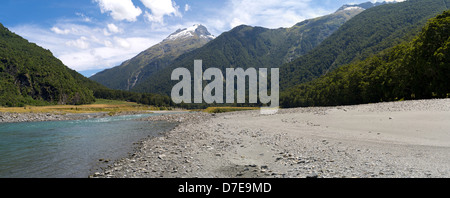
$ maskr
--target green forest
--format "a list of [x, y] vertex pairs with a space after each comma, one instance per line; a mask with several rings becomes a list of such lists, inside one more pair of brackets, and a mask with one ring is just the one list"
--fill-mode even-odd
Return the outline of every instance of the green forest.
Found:
[[450, 91], [450, 10], [445, 12], [430, 20], [422, 30], [412, 41], [403, 43], [383, 51], [364, 60], [355, 62], [342, 67], [322, 77], [307, 83], [302, 84], [283, 93], [281, 97], [281, 106], [287, 107], [324, 106], [345, 105], [391, 101], [417, 99], [444, 98], [449, 97]]
[[0, 24], [0, 106], [22, 106], [26, 104], [34, 105], [57, 104], [82, 104], [91, 103], [95, 101], [92, 90], [84, 86], [80, 85], [79, 81], [72, 75], [76, 72], [69, 69], [48, 50], [43, 49], [35, 44], [31, 43], [19, 36], [14, 34]]

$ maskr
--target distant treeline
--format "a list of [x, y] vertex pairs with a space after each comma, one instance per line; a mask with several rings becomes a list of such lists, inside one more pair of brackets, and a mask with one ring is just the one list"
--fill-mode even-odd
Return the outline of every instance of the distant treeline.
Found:
[[118, 100], [125, 101], [134, 102], [146, 105], [150, 105], [160, 107], [164, 107], [175, 106], [170, 97], [157, 94], [143, 93], [138, 93], [126, 91], [119, 90], [115, 90], [104, 88], [100, 88], [102, 89], [96, 89], [94, 92], [94, 97], [100, 99]]

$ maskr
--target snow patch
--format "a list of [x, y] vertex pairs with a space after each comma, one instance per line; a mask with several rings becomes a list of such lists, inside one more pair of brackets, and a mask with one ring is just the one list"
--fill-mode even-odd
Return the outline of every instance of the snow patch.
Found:
[[[169, 36], [166, 40], [173, 40], [186, 38], [194, 36], [194, 34], [201, 25], [200, 24], [196, 24], [188, 28], [182, 29], [179, 30]], [[202, 38], [207, 38], [214, 39], [215, 37], [211, 35], [198, 35]]]
[[352, 7], [348, 7], [343, 10], [350, 10], [361, 9], [365, 9], [358, 6], [350, 6]]
[[188, 37], [195, 36], [192, 33], [192, 32], [185, 30], [183, 31], [182, 31], [178, 33], [171, 35], [166, 39], [170, 40], [174, 40], [182, 38], [186, 38]]
[[211, 35], [206, 35], [208, 36], [202, 35], [200, 35], [201, 38], [210, 39], [215, 39], [215, 37]]

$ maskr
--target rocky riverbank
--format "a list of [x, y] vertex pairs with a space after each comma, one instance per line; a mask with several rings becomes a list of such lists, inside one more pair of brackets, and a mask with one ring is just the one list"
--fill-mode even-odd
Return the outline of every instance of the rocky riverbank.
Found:
[[318, 108], [302, 108], [281, 110], [275, 115], [262, 115], [257, 111], [237, 112], [218, 114], [194, 113], [151, 117], [149, 120], [163, 120], [180, 122], [179, 126], [167, 133], [162, 137], [150, 139], [143, 142], [137, 152], [130, 157], [116, 162], [102, 171], [95, 174], [91, 177], [122, 178], [163, 178], [180, 177], [188, 178], [241, 177], [251, 178], [270, 177], [281, 178], [332, 177], [450, 177], [450, 99], [371, 104], [365, 105]]
[[147, 114], [154, 113], [158, 111], [120, 111], [118, 112], [109, 112], [87, 113], [57, 113], [59, 112], [51, 113], [20, 113], [0, 112], [0, 123], [9, 123], [30, 122], [53, 121], [76, 120], [81, 120], [95, 118], [99, 118], [115, 116], [128, 115]]
[[47, 113], [13, 113], [5, 112], [7, 113], [0, 112], [0, 123], [8, 123], [29, 122], [50, 121], [74, 120], [86, 119], [95, 117], [100, 116], [106, 116], [102, 113], [103, 114], [69, 114]]

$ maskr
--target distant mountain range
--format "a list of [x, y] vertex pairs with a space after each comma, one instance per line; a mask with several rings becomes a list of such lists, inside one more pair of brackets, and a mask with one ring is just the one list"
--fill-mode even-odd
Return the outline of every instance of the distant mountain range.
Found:
[[308, 20], [299, 23], [289, 28], [270, 29], [261, 27], [254, 27], [242, 25], [222, 34], [202, 47], [189, 53], [184, 54], [172, 62], [169, 66], [138, 84], [132, 90], [134, 91], [167, 94], [169, 95], [174, 82], [170, 80], [171, 73], [175, 68], [184, 67], [189, 69], [193, 69], [193, 61], [196, 59], [202, 59], [205, 67], [216, 67], [222, 69], [233, 67], [250, 68], [248, 67], [261, 68], [267, 68], [276, 67], [289, 62], [308, 52], [313, 49], [325, 39], [335, 32], [342, 25], [350, 19], [363, 11], [363, 8], [358, 7], [357, 9], [343, 9], [329, 15]]

